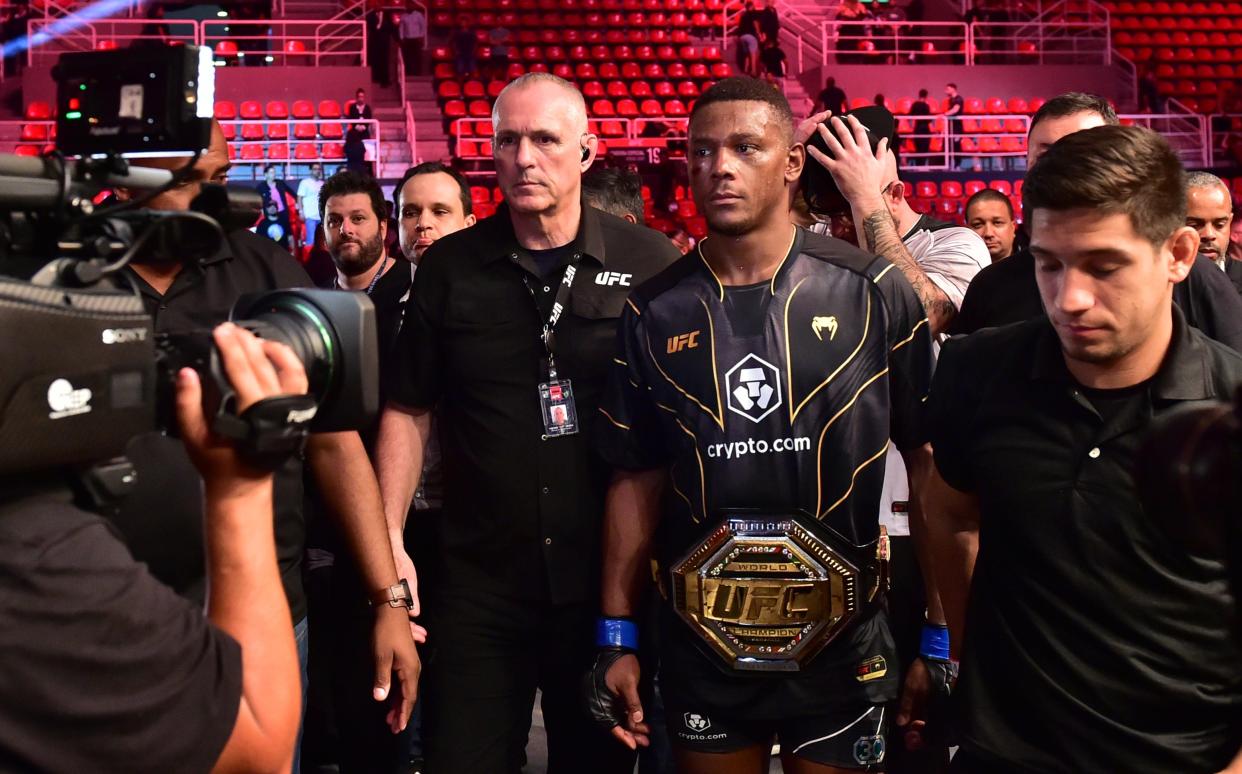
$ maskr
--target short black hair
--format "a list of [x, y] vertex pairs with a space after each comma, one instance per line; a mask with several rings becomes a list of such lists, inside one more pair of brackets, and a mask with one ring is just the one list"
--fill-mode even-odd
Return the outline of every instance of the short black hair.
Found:
[[693, 125], [695, 117], [704, 108], [712, 104], [739, 101], [761, 102], [768, 105], [777, 116], [787, 137], [791, 137], [793, 130], [793, 114], [786, 97], [765, 81], [747, 76], [734, 76], [719, 81], [705, 91], [694, 104], [689, 117], [689, 123]]
[[269, 163], [264, 165], [263, 170], [264, 174], [269, 171], [274, 170], [279, 168], [279, 165], [273, 163]]
[[922, 99], [928, 97], [929, 93], [927, 89], [920, 89], [918, 93], [918, 98]]
[[1112, 105], [1105, 99], [1096, 95], [1082, 92], [1069, 92], [1057, 96], [1044, 103], [1031, 119], [1028, 132], [1033, 130], [1038, 123], [1046, 119], [1060, 118], [1086, 112], [1099, 114], [1107, 125], [1119, 125], [1120, 122]]
[[1162, 245], [1175, 230], [1184, 225], [1187, 210], [1186, 179], [1181, 161], [1165, 139], [1148, 129], [1131, 126], [1100, 126], [1070, 134], [1053, 144], [1028, 172], [1023, 185], [1023, 206], [1028, 224], [1033, 222], [1032, 214], [1038, 209], [1057, 211], [1089, 209], [1105, 214], [1126, 214], [1135, 232], [1157, 246]]
[[956, 83], [950, 82], [946, 84], [947, 87], [952, 88], [955, 90], [958, 90], [958, 87]]
[[331, 176], [324, 183], [319, 193], [319, 212], [321, 221], [325, 221], [326, 205], [331, 197], [359, 193], [367, 194], [370, 199], [373, 211], [381, 222], [387, 221], [388, 209], [380, 185], [372, 176], [347, 169]]
[[462, 173], [452, 167], [437, 161], [430, 161], [408, 168], [393, 190], [394, 215], [399, 217], [401, 207], [400, 200], [401, 192], [405, 184], [412, 178], [420, 175], [440, 173], [448, 175], [457, 183], [464, 216], [473, 215], [473, 205], [472, 198], [468, 183]]
[[644, 223], [644, 204], [642, 196], [642, 181], [638, 175], [618, 168], [593, 168], [582, 177], [582, 193], [587, 202], [591, 206], [617, 216], [632, 215], [640, 225]]
[[998, 201], [1004, 204], [1011, 220], [1015, 220], [1015, 212], [1011, 200], [1003, 194], [994, 189], [988, 188], [984, 188], [977, 192], [969, 198], [963, 210], [963, 214], [968, 218], [968, 213], [971, 206], [977, 202], [990, 201]]

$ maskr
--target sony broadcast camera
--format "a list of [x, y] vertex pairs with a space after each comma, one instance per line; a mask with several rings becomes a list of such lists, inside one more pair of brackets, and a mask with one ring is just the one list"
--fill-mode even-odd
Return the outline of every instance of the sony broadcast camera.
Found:
[[[304, 365], [309, 381], [308, 397], [265, 401], [238, 415], [234, 395], [208, 329], [159, 334], [122, 270], [133, 258], [198, 261], [218, 253], [231, 231], [255, 224], [261, 207], [257, 193], [206, 184], [187, 213], [144, 209], [144, 202], [182, 182], [209, 144], [214, 97], [214, 69], [210, 50], [191, 45], [64, 54], [56, 66], [58, 152], [39, 158], [0, 155], [0, 478], [57, 469], [110, 471], [102, 483], [117, 496], [127, 478], [124, 462], [115, 462], [132, 436], [157, 429], [174, 431], [173, 398], [176, 371], [193, 366], [202, 376], [206, 414], [215, 429], [258, 462], [285, 457], [301, 448], [307, 432], [358, 429], [370, 422], [378, 410], [377, 347], [373, 307], [363, 294], [316, 290], [280, 290], [243, 296], [232, 309], [231, 320], [259, 336], [287, 344]], [[186, 164], [175, 172], [130, 166], [127, 159], [142, 156], [185, 156]], [[120, 186], [135, 192], [134, 198], [108, 203], [103, 193]]]

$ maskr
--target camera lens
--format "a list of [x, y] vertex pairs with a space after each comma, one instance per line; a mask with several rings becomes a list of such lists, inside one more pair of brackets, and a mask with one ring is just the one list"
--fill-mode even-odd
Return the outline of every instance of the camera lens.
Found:
[[280, 342], [289, 347], [302, 364], [308, 377], [308, 391], [320, 404], [330, 394], [338, 371], [339, 347], [330, 323], [317, 308], [296, 296], [280, 295], [268, 298], [268, 309], [247, 319], [236, 321], [238, 325], [265, 339]]

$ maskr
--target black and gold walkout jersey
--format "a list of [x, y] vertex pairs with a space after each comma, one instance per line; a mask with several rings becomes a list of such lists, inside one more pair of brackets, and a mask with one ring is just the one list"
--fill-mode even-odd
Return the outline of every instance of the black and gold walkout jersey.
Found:
[[884, 477], [884, 457], [891, 438], [900, 450], [926, 442], [923, 414], [933, 366], [931, 334], [921, 303], [901, 272], [881, 258], [873, 257], [842, 241], [797, 228], [788, 253], [770, 282], [748, 287], [723, 287], [700, 253], [692, 253], [632, 293], [620, 323], [618, 353], [599, 425], [602, 454], [617, 468], [637, 470], [670, 466], [673, 494], [666, 500], [657, 555], [663, 561], [675, 560], [728, 509], [747, 508], [806, 512], [856, 547], [872, 545], [878, 534], [876, 514]]

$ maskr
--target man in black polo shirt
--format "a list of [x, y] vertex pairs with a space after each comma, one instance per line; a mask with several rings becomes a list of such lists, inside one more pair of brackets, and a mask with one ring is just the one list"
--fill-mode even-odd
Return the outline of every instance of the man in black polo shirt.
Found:
[[[949, 329], [950, 334], [961, 334], [1029, 319], [1044, 314], [1035, 278], [1035, 261], [1029, 250], [1020, 249], [1008, 258], [985, 268], [977, 274], [967, 292], [958, 315]], [[1232, 285], [1206, 257], [1195, 261], [1187, 280], [1174, 287], [1174, 301], [1181, 309], [1190, 325], [1198, 328], [1211, 337], [1242, 352], [1242, 302]], [[1055, 142], [1072, 133], [1097, 126], [1119, 124], [1116, 113], [1105, 99], [1088, 94], [1072, 92], [1058, 96], [1045, 103], [1032, 119], [1028, 139], [1028, 167], [1032, 166]]]
[[[875, 571], [885, 545], [876, 520], [890, 440], [907, 452], [923, 445], [922, 401], [930, 382], [932, 351], [927, 317], [911, 285], [894, 265], [838, 240], [794, 227], [787, 214], [804, 162], [804, 146], [794, 141], [791, 111], [783, 96], [755, 80], [737, 78], [720, 81], [699, 99], [690, 118], [690, 176], [696, 203], [707, 218], [710, 234], [693, 253], [633, 293], [623, 316], [608, 397], [601, 409], [603, 454], [617, 468], [609, 493], [605, 532], [603, 608], [593, 694], [603, 722], [611, 693], [623, 704], [623, 717], [609, 717], [615, 736], [630, 747], [647, 742], [637, 690], [636, 615], [654, 555], [667, 598], [661, 630], [661, 674], [670, 735], [680, 772], [726, 773], [764, 771], [773, 739], [779, 739], [786, 771], [871, 769], [885, 761], [886, 703], [897, 697], [897, 662]], [[814, 562], [859, 568], [836, 592], [850, 610], [816, 603]], [[748, 532], [762, 550], [727, 544], [723, 531]]]
[[[135, 437], [126, 450], [138, 473], [136, 486], [121, 505], [114, 519], [139, 559], [147, 562], [160, 578], [191, 599], [202, 600], [206, 595], [201, 557], [202, 511], [200, 479], [180, 443], [160, 433]], [[125, 270], [151, 313], [158, 332], [210, 327], [228, 319], [230, 309], [242, 293], [311, 285], [303, 269], [275, 244], [248, 231], [229, 232], [226, 245], [213, 257], [192, 264], [156, 255], [139, 255]], [[394, 585], [398, 577], [384, 529], [377, 486], [357, 432], [313, 434], [308, 441], [305, 461], [320, 485], [326, 507], [338, 522], [362, 568], [367, 591], [378, 593]], [[278, 560], [297, 635], [303, 670], [306, 662], [306, 604], [301, 575], [305, 533], [301, 459], [292, 460], [276, 472], [274, 503]], [[374, 644], [376, 671], [373, 692], [376, 700], [396, 703], [388, 719], [394, 731], [403, 726], [411, 705], [419, 667], [406, 612], [384, 604], [375, 607]], [[216, 122], [208, 152], [199, 159], [188, 181], [156, 197], [146, 205], [155, 209], [186, 210], [204, 183], [225, 181], [229, 166], [226, 140]], [[142, 164], [179, 169], [184, 159], [142, 159]], [[390, 693], [391, 671], [399, 674], [398, 688]]]
[[588, 132], [584, 98], [571, 84], [547, 74], [530, 74], [509, 84], [494, 106], [496, 166], [506, 202], [492, 218], [438, 240], [422, 257], [405, 314], [380, 434], [379, 469], [390, 533], [400, 536], [420, 471], [432, 408], [440, 410], [445, 488], [439, 551], [444, 568], [425, 611], [430, 651], [423, 720], [429, 772], [516, 772], [521, 764], [535, 691], [542, 688], [551, 772], [628, 770], [633, 762], [588, 720], [579, 702], [578, 681], [590, 663], [598, 578], [599, 536], [607, 469], [590, 447], [619, 317], [630, 290], [677, 258], [676, 252], [662, 235], [581, 205], [581, 176], [594, 160], [598, 139]]
[[1039, 287], [1047, 316], [949, 341], [941, 351], [930, 407], [935, 466], [926, 503], [938, 587], [961, 664], [957, 771], [988, 774], [1077, 772], [1216, 773], [1242, 748], [1242, 650], [1232, 625], [1240, 614], [1222, 557], [1196, 554], [1172, 543], [1138, 500], [1133, 459], [1153, 418], [1182, 407], [1229, 399], [1242, 377], [1242, 357], [1188, 325], [1172, 299], [1172, 286], [1186, 278], [1198, 248], [1198, 234], [1185, 225], [1185, 185], [1180, 161], [1164, 140], [1144, 128], [1106, 126], [1075, 133], [1051, 147], [1029, 173], [1023, 193]]

